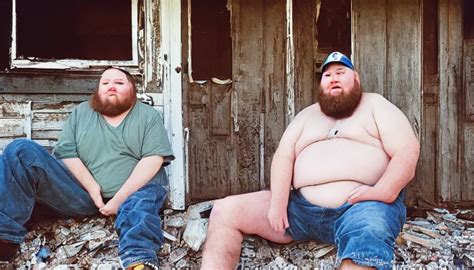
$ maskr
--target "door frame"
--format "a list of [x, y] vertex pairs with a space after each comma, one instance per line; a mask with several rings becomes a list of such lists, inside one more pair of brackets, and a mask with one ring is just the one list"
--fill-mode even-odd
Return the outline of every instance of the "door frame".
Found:
[[163, 89], [164, 123], [167, 129], [175, 159], [170, 165], [167, 171], [170, 178], [170, 199], [172, 208], [180, 210], [185, 209], [186, 182], [187, 180], [184, 150], [182, 101], [181, 62], [181, 1], [169, 0], [160, 0], [160, 24], [161, 42], [160, 63]]

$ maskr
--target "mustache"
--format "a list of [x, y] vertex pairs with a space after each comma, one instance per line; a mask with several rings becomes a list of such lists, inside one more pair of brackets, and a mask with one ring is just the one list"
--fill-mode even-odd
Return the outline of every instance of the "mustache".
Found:
[[338, 119], [346, 118], [351, 116], [359, 104], [362, 97], [362, 90], [360, 84], [357, 83], [357, 81], [354, 81], [354, 85], [352, 89], [346, 93], [344, 92], [337, 96], [332, 96], [328, 94], [325, 94], [323, 90], [320, 85], [318, 92], [318, 101], [320, 105], [321, 111], [328, 116]]

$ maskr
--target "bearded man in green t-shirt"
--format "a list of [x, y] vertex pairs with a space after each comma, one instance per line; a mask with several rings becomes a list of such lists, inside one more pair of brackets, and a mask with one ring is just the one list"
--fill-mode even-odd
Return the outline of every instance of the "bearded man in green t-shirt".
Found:
[[46, 205], [63, 216], [116, 215], [115, 227], [119, 235], [119, 253], [122, 264], [128, 269], [138, 269], [157, 268], [158, 260], [156, 253], [163, 241], [159, 212], [166, 197], [168, 181], [164, 168], [174, 158], [160, 113], [150, 106], [137, 101], [135, 83], [133, 78], [127, 71], [116, 68], [109, 68], [103, 72], [98, 87], [88, 102], [83, 102], [74, 109], [64, 126], [58, 142], [55, 147], [53, 156], [49, 155], [42, 147], [30, 140], [15, 140], [6, 147], [0, 158], [0, 205], [4, 208], [0, 210], [0, 260], [8, 260], [14, 257], [27, 232], [23, 225], [27, 222], [36, 202]]

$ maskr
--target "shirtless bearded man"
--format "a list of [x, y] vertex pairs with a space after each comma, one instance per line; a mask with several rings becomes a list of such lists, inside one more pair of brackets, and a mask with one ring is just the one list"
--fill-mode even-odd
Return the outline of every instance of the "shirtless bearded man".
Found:
[[335, 51], [329, 55], [322, 67], [323, 72], [318, 95], [319, 103], [314, 104], [301, 111], [286, 129], [273, 158], [271, 169], [271, 191], [263, 191], [232, 196], [216, 201], [211, 214], [207, 239], [203, 255], [202, 269], [232, 269], [238, 263], [243, 234], [255, 234], [276, 243], [286, 243], [296, 240], [315, 240], [337, 245], [337, 262], [341, 269], [391, 269], [394, 242], [405, 221], [406, 211], [403, 201], [403, 189], [413, 177], [419, 155], [419, 143], [405, 115], [395, 106], [379, 94], [361, 92], [359, 77], [348, 57]]

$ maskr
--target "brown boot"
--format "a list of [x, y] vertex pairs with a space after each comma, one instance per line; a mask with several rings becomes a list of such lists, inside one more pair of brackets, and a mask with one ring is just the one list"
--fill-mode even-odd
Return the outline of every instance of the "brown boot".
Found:
[[0, 261], [9, 261], [13, 259], [17, 253], [17, 252], [19, 249], [19, 244], [14, 243], [10, 242], [0, 239]]

